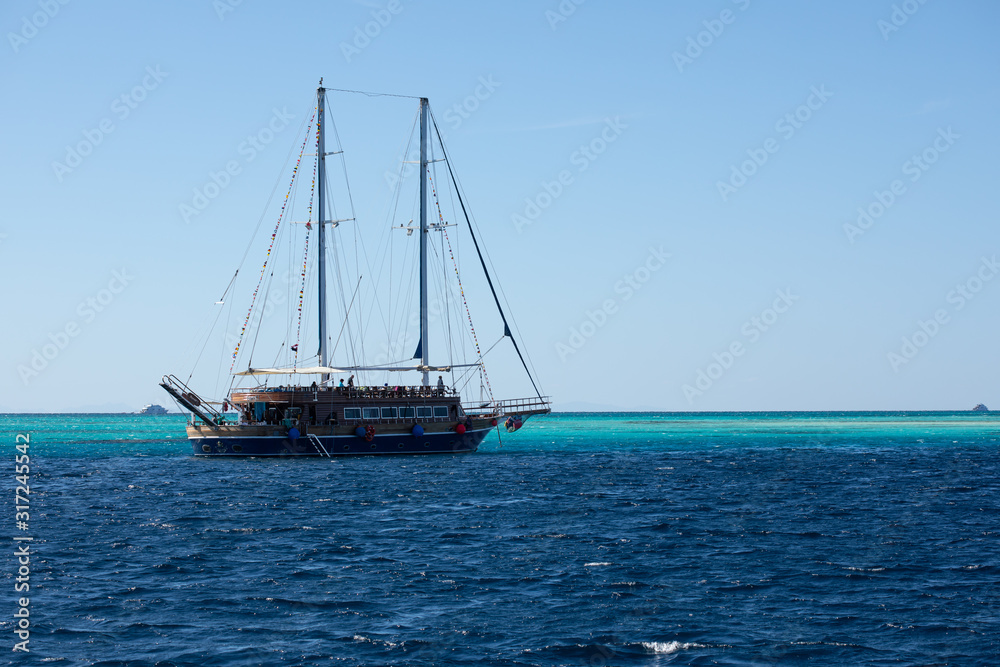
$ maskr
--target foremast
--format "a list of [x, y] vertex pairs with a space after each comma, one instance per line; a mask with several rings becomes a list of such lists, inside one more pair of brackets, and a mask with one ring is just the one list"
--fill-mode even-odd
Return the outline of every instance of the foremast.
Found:
[[428, 277], [427, 254], [428, 233], [427, 212], [427, 189], [428, 183], [427, 166], [428, 110], [429, 104], [427, 98], [420, 98], [420, 162], [419, 175], [420, 179], [419, 194], [420, 198], [419, 225], [419, 251], [420, 255], [419, 268], [420, 294], [420, 339], [419, 346], [422, 371], [422, 386], [429, 386], [428, 357]]
[[[324, 107], [326, 90], [322, 85], [322, 77], [317, 92], [317, 175], [318, 221], [318, 290], [319, 324], [318, 328], [319, 342], [319, 366], [328, 368], [329, 362], [328, 337], [326, 333], [327, 319], [327, 296], [325, 263], [326, 259], [326, 226], [325, 203], [325, 139]], [[331, 376], [324, 373], [321, 377], [323, 383], [328, 382]]]

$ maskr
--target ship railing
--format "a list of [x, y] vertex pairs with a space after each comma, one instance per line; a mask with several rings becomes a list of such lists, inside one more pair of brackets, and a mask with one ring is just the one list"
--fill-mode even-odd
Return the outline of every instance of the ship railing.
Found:
[[224, 415], [199, 396], [183, 382], [173, 375], [164, 375], [160, 385], [185, 408], [207, 423], [213, 425], [218, 425], [225, 421]]
[[234, 393], [255, 394], [280, 393], [301, 393], [332, 392], [347, 398], [446, 398], [457, 394], [449, 386], [442, 389], [435, 386], [426, 387], [420, 386], [366, 386], [320, 387], [314, 388], [307, 386], [276, 386], [268, 387], [260, 386], [256, 388], [241, 388], [234, 390]]
[[540, 397], [536, 396], [528, 398], [507, 399], [490, 403], [479, 402], [463, 404], [464, 413], [471, 417], [499, 417], [507, 415], [529, 413], [534, 414], [551, 412], [551, 401], [549, 396]]

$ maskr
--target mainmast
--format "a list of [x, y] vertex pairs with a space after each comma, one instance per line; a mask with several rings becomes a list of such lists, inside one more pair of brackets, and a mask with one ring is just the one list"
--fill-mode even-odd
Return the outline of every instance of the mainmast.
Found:
[[[324, 114], [325, 88], [322, 88], [322, 77], [317, 92], [317, 128], [318, 132], [317, 149], [317, 180], [318, 216], [318, 260], [319, 342], [319, 365], [324, 368], [329, 366], [326, 307], [327, 302], [326, 293], [326, 277], [325, 272], [326, 250], [325, 179], [325, 148], [324, 135], [325, 131]], [[324, 383], [330, 379], [330, 374], [323, 374], [321, 378]]]
[[420, 338], [421, 364], [424, 368], [422, 380], [423, 386], [429, 386], [428, 359], [428, 278], [427, 255], [428, 230], [427, 221], [427, 191], [428, 177], [427, 173], [428, 103], [428, 98], [420, 98], [420, 167], [419, 171], [420, 185], [420, 242]]

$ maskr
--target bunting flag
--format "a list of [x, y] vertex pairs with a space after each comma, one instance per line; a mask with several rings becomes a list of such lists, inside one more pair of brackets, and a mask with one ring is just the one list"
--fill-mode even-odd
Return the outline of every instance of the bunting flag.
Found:
[[293, 171], [290, 183], [279, 214], [277, 222], [271, 237], [270, 242], [257, 285], [253, 293], [251, 304], [232, 356], [230, 374], [233, 371], [244, 336], [248, 327], [259, 292], [266, 273], [267, 268], [278, 232], [285, 213], [303, 155], [311, 133], [312, 124], [316, 117], [315, 110], [309, 123], [300, 153]]
[[482, 354], [469, 309], [455, 258], [447, 231], [447, 227], [442, 215], [439, 201], [429, 167], [427, 173], [427, 177], [430, 183], [432, 193], [437, 209], [444, 238], [446, 241], [455, 272], [463, 303], [479, 360], [488, 395], [491, 402], [494, 400], [491, 387]]
[[301, 280], [298, 307], [298, 318], [296, 338], [296, 343], [291, 349], [296, 353], [293, 362], [293, 368], [297, 368], [298, 346], [301, 339], [301, 333], [302, 315], [304, 299], [304, 293], [307, 271], [307, 267], [309, 247], [309, 239], [311, 232], [307, 227], [305, 242], [305, 249], [302, 263]]
[[[302, 266], [298, 308], [296, 342], [291, 348], [295, 353], [293, 361], [293, 368], [297, 369], [298, 346], [301, 339], [301, 330], [305, 283], [306, 283], [310, 233], [312, 229], [312, 212], [315, 195], [318, 163], [320, 158], [318, 157], [314, 164], [306, 227], [305, 245]], [[316, 125], [316, 153], [319, 154], [320, 125], [322, 118]]]

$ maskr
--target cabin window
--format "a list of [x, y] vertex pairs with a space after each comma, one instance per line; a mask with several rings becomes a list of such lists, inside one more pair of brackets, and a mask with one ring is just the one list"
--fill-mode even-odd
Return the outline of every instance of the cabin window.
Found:
[[416, 417], [433, 417], [433, 409], [430, 407], [416, 407]]
[[366, 419], [379, 419], [379, 408], [362, 408], [363, 417]]
[[395, 419], [397, 414], [397, 409], [394, 407], [382, 407], [381, 410], [381, 418], [386, 419]]
[[345, 419], [360, 419], [362, 416], [362, 412], [361, 408], [345, 408], [344, 413]]
[[399, 418], [415, 418], [415, 409], [412, 407], [403, 407], [399, 409]]
[[436, 406], [433, 408], [434, 416], [437, 417], [442, 417], [447, 418], [449, 413], [447, 406]]

